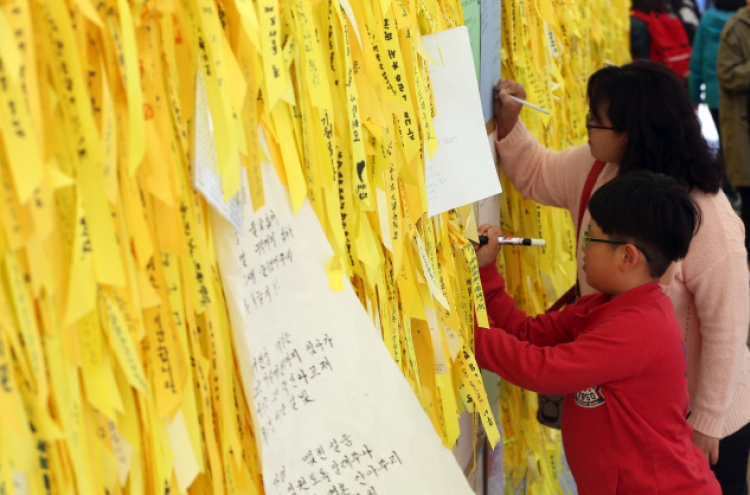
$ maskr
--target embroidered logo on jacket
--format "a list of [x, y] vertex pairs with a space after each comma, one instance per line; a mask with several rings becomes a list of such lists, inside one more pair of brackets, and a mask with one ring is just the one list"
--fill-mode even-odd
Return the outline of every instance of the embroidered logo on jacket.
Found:
[[601, 386], [596, 386], [576, 393], [575, 398], [576, 403], [581, 407], [590, 408], [598, 407], [606, 402], [603, 395]]

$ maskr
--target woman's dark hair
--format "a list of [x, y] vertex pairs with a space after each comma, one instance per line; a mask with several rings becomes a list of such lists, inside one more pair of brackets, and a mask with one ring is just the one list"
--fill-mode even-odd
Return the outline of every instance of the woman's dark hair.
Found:
[[736, 11], [741, 8], [747, 5], [747, 0], [714, 0], [714, 7], [717, 9], [727, 11]]
[[645, 169], [672, 177], [689, 190], [695, 187], [707, 193], [715, 193], [719, 191], [724, 172], [722, 164], [713, 157], [701, 132], [701, 125], [682, 82], [672, 70], [661, 64], [647, 60], [638, 60], [619, 67], [606, 67], [595, 72], [588, 81], [587, 95], [593, 116], [599, 119], [598, 113], [604, 103], [607, 107], [607, 116], [616, 130], [627, 135], [626, 149], [619, 164], [620, 174]]
[[700, 226], [701, 220], [700, 209], [683, 186], [673, 179], [665, 175], [642, 170], [620, 175], [600, 187], [592, 196], [588, 205], [591, 217], [611, 240], [621, 240], [635, 245], [649, 258], [649, 268], [651, 276], [655, 278], [661, 277], [672, 262], [685, 258], [693, 236]]

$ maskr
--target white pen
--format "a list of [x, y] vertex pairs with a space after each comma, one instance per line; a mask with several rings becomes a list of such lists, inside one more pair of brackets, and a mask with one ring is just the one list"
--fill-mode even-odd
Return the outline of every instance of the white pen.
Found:
[[[542, 239], [530, 238], [504, 237], [498, 237], [499, 244], [523, 245], [526, 246], [535, 246], [546, 247], [546, 241]], [[479, 244], [483, 245], [487, 243], [488, 239], [485, 235], [479, 235]]]
[[[543, 108], [533, 104], [527, 101], [509, 94], [507, 95], [515, 101], [530, 108], [534, 109], [547, 115], [551, 112]], [[493, 87], [493, 92], [498, 93], [501, 91]]]
[[512, 95], [508, 95], [510, 98], [519, 103], [523, 105], [525, 105], [531, 108], [543, 113], [547, 115], [551, 112], [550, 111], [543, 108], [533, 104], [525, 100], [519, 98]]

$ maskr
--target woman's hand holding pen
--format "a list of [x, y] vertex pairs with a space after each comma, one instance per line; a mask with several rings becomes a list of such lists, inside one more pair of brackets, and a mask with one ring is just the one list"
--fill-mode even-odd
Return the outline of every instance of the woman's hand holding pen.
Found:
[[499, 253], [501, 245], [497, 239], [503, 235], [500, 227], [488, 224], [484, 224], [478, 227], [478, 235], [487, 237], [487, 244], [481, 245], [474, 244], [479, 268], [481, 268], [489, 264], [494, 263]]
[[494, 112], [497, 135], [498, 139], [502, 139], [508, 135], [516, 124], [519, 117], [522, 105], [509, 96], [513, 96], [525, 100], [527, 95], [523, 86], [515, 81], [507, 79], [501, 79], [494, 87]]

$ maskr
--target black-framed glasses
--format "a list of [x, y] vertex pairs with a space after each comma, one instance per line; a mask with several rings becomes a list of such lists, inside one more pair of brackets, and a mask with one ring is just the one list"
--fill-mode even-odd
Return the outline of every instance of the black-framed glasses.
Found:
[[595, 121], [594, 120], [593, 116], [590, 111], [587, 115], [586, 120], [586, 125], [587, 129], [594, 129], [613, 130], [617, 130], [613, 127], [593, 124], [591, 123]]
[[631, 244], [641, 251], [649, 264], [652, 263], [652, 259], [646, 251], [642, 248], [636, 244], [626, 241], [617, 240], [613, 239], [607, 239], [592, 237], [589, 236], [589, 228], [588, 225], [583, 234], [583, 248], [586, 248], [590, 242], [597, 242], [618, 245], [622, 245]]

